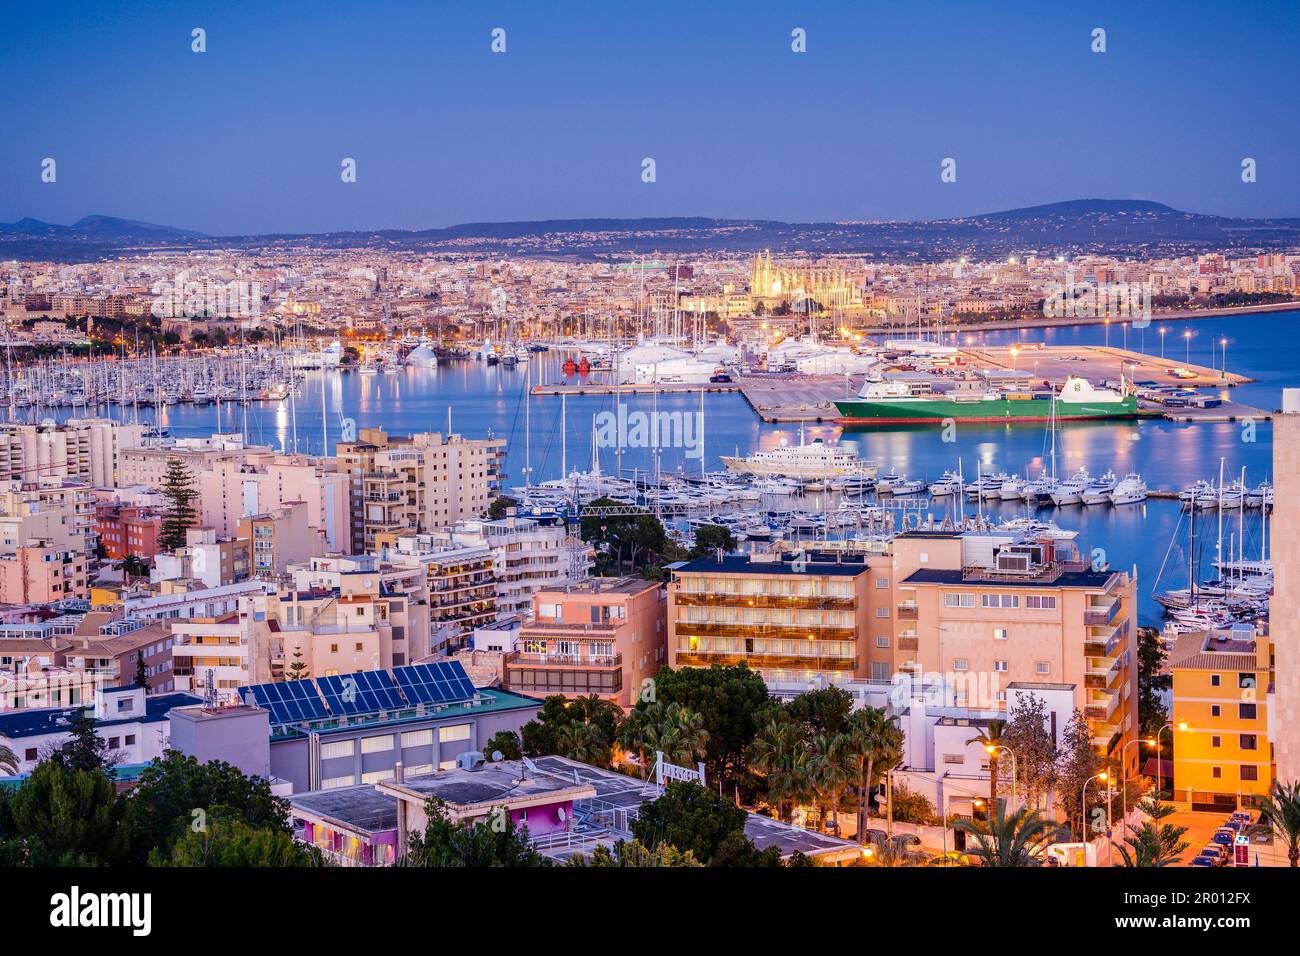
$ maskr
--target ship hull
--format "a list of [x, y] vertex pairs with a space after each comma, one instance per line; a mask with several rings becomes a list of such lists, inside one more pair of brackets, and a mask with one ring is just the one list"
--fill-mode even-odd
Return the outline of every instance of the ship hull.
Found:
[[[834, 403], [841, 416], [838, 421], [843, 424], [909, 424], [950, 419], [965, 422], [1044, 422], [1053, 419], [1051, 399], [997, 399], [968, 402], [934, 399], [892, 401], [884, 400], [862, 400], [840, 401]], [[1130, 396], [1119, 402], [1056, 402], [1055, 418], [1059, 421], [1129, 419], [1139, 417], [1136, 399]]]

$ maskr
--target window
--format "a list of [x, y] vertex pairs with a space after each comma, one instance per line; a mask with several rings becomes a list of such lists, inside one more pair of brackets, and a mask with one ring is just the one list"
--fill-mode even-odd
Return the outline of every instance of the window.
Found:
[[1019, 596], [1011, 594], [983, 594], [981, 597], [981, 603], [983, 608], [1019, 608]]
[[446, 743], [460, 741], [467, 741], [471, 739], [472, 724], [462, 724], [460, 725], [438, 727], [440, 743]]
[[956, 671], [966, 671], [968, 668], [968, 659], [954, 659], [953, 664], [953, 669]]
[[1215, 779], [1220, 779], [1222, 776], [1222, 768], [1217, 766], [1212, 767], [1212, 777]]
[[1212, 674], [1210, 677], [1210, 685], [1213, 687], [1217, 687], [1221, 686], [1221, 676], [1218, 674]]
[[136, 735], [126, 735], [124, 738], [124, 745], [129, 746], [135, 745], [136, 741]]
[[440, 762], [438, 766], [438, 770], [446, 770], [455, 769], [457, 765], [456, 760], [445, 760]]
[[394, 735], [388, 734], [362, 738], [362, 754], [374, 753], [392, 750], [394, 746]]
[[1008, 630], [1005, 628], [995, 628], [993, 631], [993, 638], [996, 640], [1008, 640]]
[[975, 605], [975, 595], [972, 593], [945, 593], [945, 606], [950, 607], [962, 607], [973, 608]]
[[1000, 660], [998, 661], [994, 661], [994, 672], [1008, 672], [1008, 662], [1004, 660]]
[[1057, 600], [1055, 596], [1038, 595], [1027, 595], [1025, 601], [1025, 605], [1027, 609], [1055, 609]]
[[1035, 674], [1044, 675], [1051, 673], [1051, 666], [1049, 662], [1045, 661], [1037, 661], [1035, 664]]
[[362, 773], [362, 783], [375, 783], [392, 779], [394, 775], [394, 769], [389, 769]]
[[425, 730], [406, 732], [402, 734], [402, 747], [405, 748], [431, 745], [433, 741], [432, 729], [425, 729]]
[[1211, 748], [1217, 748], [1221, 746], [1221, 737], [1217, 735], [1211, 735]]
[[1241, 734], [1239, 737], [1239, 748], [1245, 750], [1257, 750], [1257, 735], [1253, 734]]
[[337, 653], [340, 646], [336, 643], [332, 643], [330, 646], [330, 653]]
[[1244, 781], [1258, 781], [1258, 767], [1251, 765], [1240, 765], [1239, 769], [1240, 775], [1240, 779]]
[[356, 741], [352, 739], [336, 741], [321, 744], [320, 754], [322, 759], [327, 759], [353, 756], [355, 753], [355, 745]]
[[38, 748], [29, 748], [25, 750], [25, 755], [24, 759], [28, 761], [33, 761], [37, 759], [38, 753]]
[[116, 703], [116, 708], [118, 713], [131, 712], [134, 708], [134, 700], [129, 697], [126, 698], [118, 699]]
[[1217, 717], [1221, 716], [1221, 706], [1216, 704], [1211, 706], [1211, 717]]
[[117, 749], [120, 744], [120, 738], [116, 737], [110, 737], [108, 740], [108, 749]]
[[355, 644], [355, 651], [360, 653], [363, 649], [363, 645], [360, 641]]
[[889, 607], [877, 607], [874, 615], [878, 618], [889, 618]]
[[355, 775], [350, 775], [323, 779], [321, 788], [326, 790], [352, 786], [355, 782]]
[[876, 639], [876, 647], [884, 649], [890, 647], [890, 637], [878, 636]]
[[1258, 686], [1254, 673], [1244, 672], [1238, 674], [1238, 687], [1243, 689], [1248, 688], [1254, 688]]
[[875, 587], [878, 589], [885, 589], [889, 587], [889, 581], [887, 577], [875, 578]]
[[928, 552], [919, 552], [918, 559], [919, 564], [927, 564], [929, 561], [929, 557]]
[[1253, 720], [1257, 718], [1257, 705], [1254, 703], [1242, 703], [1238, 705], [1239, 711], [1239, 719], [1248, 720]]

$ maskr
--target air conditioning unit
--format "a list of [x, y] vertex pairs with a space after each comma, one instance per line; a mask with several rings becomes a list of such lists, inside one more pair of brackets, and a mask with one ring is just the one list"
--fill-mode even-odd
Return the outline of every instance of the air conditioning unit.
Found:
[[479, 771], [485, 765], [486, 759], [485, 755], [481, 752], [477, 751], [470, 751], [460, 754], [457, 758], [457, 765], [458, 769], [469, 771]]

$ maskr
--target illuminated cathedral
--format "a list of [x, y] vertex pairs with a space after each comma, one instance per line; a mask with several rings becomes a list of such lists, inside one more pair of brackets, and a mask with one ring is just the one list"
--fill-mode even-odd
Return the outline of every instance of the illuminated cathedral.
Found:
[[769, 306], [785, 303], [797, 303], [809, 297], [826, 309], [845, 309], [861, 302], [859, 290], [850, 272], [837, 267], [801, 266], [774, 266], [770, 252], [755, 255], [752, 267], [750, 293], [753, 300]]

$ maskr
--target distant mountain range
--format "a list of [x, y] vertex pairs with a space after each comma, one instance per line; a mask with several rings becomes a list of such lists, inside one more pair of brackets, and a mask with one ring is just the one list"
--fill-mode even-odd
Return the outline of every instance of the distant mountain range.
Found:
[[1300, 249], [1300, 218], [1242, 219], [1184, 212], [1152, 201], [1084, 199], [949, 219], [913, 221], [862, 221], [791, 223], [769, 220], [692, 217], [555, 220], [465, 224], [436, 229], [221, 236], [95, 214], [66, 227], [28, 218], [0, 225], [0, 258], [84, 261], [149, 250], [224, 249], [265, 250], [300, 248], [365, 248], [418, 253], [507, 254], [589, 259], [636, 254], [690, 255], [767, 250], [787, 255], [840, 253], [888, 259], [937, 260], [956, 256], [999, 257], [1004, 255], [1101, 253], [1119, 255], [1179, 255], [1211, 250]]

